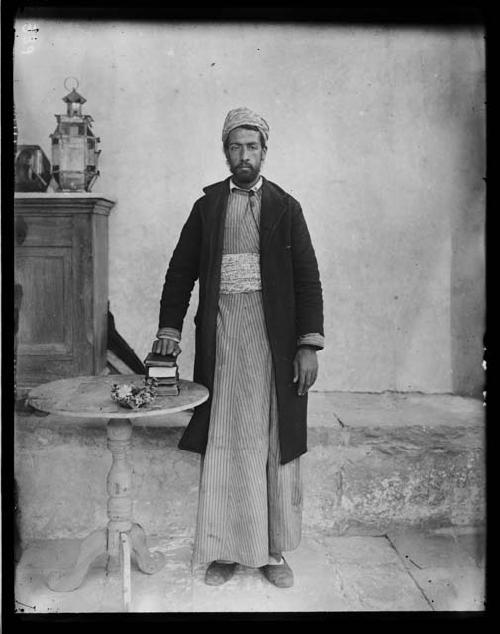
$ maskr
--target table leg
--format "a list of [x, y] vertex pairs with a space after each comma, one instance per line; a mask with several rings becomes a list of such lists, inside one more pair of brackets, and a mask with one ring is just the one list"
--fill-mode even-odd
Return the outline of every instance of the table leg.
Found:
[[131, 573], [130, 569], [131, 555], [129, 533], [121, 533], [121, 551], [122, 573], [123, 600], [125, 609], [128, 613], [130, 609], [131, 599]]
[[113, 462], [107, 477], [108, 507], [108, 571], [117, 568], [120, 560], [123, 580], [123, 592], [125, 607], [130, 604], [131, 597], [130, 578], [130, 564], [131, 550], [133, 550], [139, 569], [148, 574], [153, 574], [161, 569], [165, 563], [165, 556], [159, 552], [150, 553], [147, 547], [145, 532], [139, 524], [132, 522], [132, 500], [131, 496], [132, 478], [132, 467], [128, 459], [131, 442], [132, 428], [131, 422], [126, 419], [113, 419], [108, 422], [108, 447], [113, 457]]
[[132, 425], [128, 419], [110, 419], [107, 426], [107, 444], [112, 456], [112, 464], [107, 477], [108, 501], [107, 505], [108, 523], [107, 528], [93, 532], [82, 541], [76, 563], [70, 570], [53, 572], [47, 579], [48, 588], [57, 591], [72, 591], [80, 586], [91, 564], [99, 556], [107, 552], [107, 570], [112, 571], [121, 568], [122, 573], [124, 602], [126, 610], [130, 609], [131, 597], [131, 583], [130, 572], [131, 550], [134, 553], [139, 569], [148, 574], [156, 573], [165, 565], [165, 556], [159, 552], [150, 552], [147, 546], [145, 532], [139, 524], [132, 522], [132, 500], [131, 496], [132, 476], [132, 467], [128, 458], [131, 443]]
[[109, 572], [120, 567], [120, 535], [131, 530], [132, 502], [131, 494], [132, 480], [132, 468], [128, 458], [131, 443], [132, 425], [127, 419], [110, 419], [107, 426], [107, 445], [112, 455], [112, 464], [108, 473], [106, 481], [108, 497], [107, 507], [108, 523], [108, 538], [107, 547], [108, 561], [107, 568]]
[[141, 571], [147, 574], [154, 574], [164, 567], [166, 562], [164, 554], [158, 551], [150, 552], [147, 546], [146, 535], [142, 527], [138, 523], [133, 523], [130, 533], [132, 548], [138, 566]]
[[52, 572], [47, 579], [47, 584], [50, 589], [59, 592], [72, 591], [78, 588], [81, 584], [90, 566], [95, 559], [106, 552], [106, 529], [94, 531], [81, 542], [79, 552], [76, 563], [70, 570], [56, 571]]
[[132, 424], [128, 419], [111, 419], [107, 426], [107, 444], [112, 456], [112, 464], [107, 477], [107, 486], [108, 498], [107, 509], [108, 519], [107, 536], [108, 572], [121, 568], [122, 578], [122, 587], [124, 606], [126, 611], [130, 610], [131, 596], [130, 549], [129, 533], [132, 526], [132, 500], [131, 496], [132, 478], [132, 467], [128, 459], [131, 444]]

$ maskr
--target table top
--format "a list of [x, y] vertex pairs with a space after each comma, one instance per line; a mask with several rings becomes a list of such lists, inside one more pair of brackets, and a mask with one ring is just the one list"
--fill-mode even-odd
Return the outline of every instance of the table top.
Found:
[[132, 384], [140, 387], [144, 386], [144, 375], [125, 375], [85, 376], [63, 379], [40, 385], [29, 391], [27, 402], [35, 409], [54, 414], [59, 414], [70, 417], [111, 419], [112, 418], [140, 418], [178, 412], [200, 405], [208, 399], [209, 393], [207, 388], [194, 382], [179, 379], [179, 394], [175, 396], [157, 396], [152, 403], [137, 409], [130, 409], [120, 406], [111, 397], [111, 389], [113, 384], [123, 385]]

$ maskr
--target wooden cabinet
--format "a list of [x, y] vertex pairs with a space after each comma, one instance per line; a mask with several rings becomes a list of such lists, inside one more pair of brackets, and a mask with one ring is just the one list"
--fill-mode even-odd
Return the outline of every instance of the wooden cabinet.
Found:
[[17, 391], [64, 377], [100, 374], [106, 367], [108, 282], [108, 217], [114, 203], [101, 195], [82, 193], [41, 194], [15, 193], [16, 226], [23, 226], [22, 236], [15, 248], [15, 283], [21, 287], [22, 293], [18, 316], [17, 353]]

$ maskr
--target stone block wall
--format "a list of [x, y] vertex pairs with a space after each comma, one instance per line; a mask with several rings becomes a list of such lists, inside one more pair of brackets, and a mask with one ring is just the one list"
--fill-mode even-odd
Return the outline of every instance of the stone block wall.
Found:
[[[330, 534], [382, 534], [396, 527], [480, 525], [485, 519], [485, 487], [483, 406], [478, 400], [442, 395], [312, 393], [310, 397], [308, 451], [302, 458], [304, 489], [303, 531]], [[112, 460], [106, 446], [105, 424], [83, 419], [65, 421], [61, 417], [18, 414], [16, 418], [16, 437], [15, 472], [19, 495], [18, 523], [23, 542], [41, 538], [84, 537], [90, 530], [106, 525], [106, 477]], [[196, 514], [199, 474], [198, 454], [177, 450], [177, 444], [190, 414], [172, 416], [167, 427], [152, 426], [151, 419], [139, 419], [135, 425], [130, 459], [133, 466], [134, 516], [150, 535], [193, 535]]]

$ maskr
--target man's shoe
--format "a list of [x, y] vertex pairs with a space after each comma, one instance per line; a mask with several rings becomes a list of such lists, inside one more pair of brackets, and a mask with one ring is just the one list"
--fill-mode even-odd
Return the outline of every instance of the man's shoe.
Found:
[[262, 567], [263, 574], [272, 584], [280, 588], [285, 588], [292, 587], [294, 582], [293, 572], [283, 557], [283, 563], [276, 565], [266, 565]]
[[209, 585], [222, 585], [231, 579], [234, 573], [237, 563], [220, 563], [214, 560], [208, 567], [205, 574], [205, 583]]

